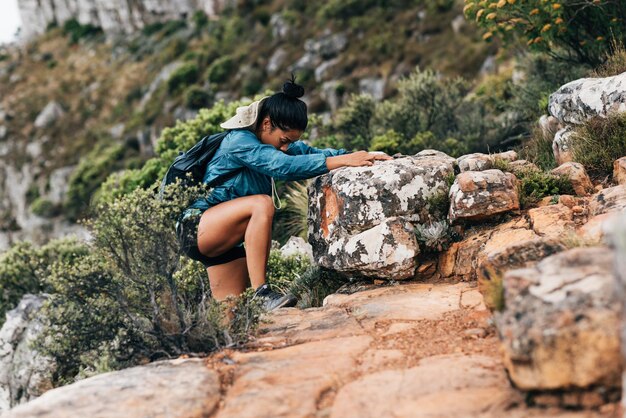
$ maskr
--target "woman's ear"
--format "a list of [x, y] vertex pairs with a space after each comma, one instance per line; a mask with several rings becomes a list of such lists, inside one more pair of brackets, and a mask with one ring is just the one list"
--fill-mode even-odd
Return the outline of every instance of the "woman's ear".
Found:
[[271, 122], [269, 116], [265, 116], [262, 123], [262, 130], [265, 131], [271, 131]]

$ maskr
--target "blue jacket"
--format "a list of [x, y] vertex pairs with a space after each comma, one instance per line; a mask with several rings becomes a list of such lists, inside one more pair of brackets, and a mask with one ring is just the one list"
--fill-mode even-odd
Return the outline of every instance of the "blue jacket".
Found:
[[301, 141], [292, 142], [285, 153], [270, 145], [261, 143], [253, 132], [243, 129], [231, 130], [223, 140], [215, 154], [207, 166], [203, 181], [207, 183], [227, 173], [239, 170], [238, 173], [221, 184], [216, 185], [206, 197], [198, 199], [189, 207], [203, 211], [220, 203], [240, 197], [258, 194], [271, 195], [271, 178], [290, 181], [300, 180], [314, 177], [329, 172], [326, 163], [326, 157], [346, 154], [346, 150], [318, 149], [307, 145]]

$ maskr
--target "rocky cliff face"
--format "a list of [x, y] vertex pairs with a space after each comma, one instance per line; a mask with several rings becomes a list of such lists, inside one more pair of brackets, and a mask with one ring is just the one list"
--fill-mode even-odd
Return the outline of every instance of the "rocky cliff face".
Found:
[[55, 22], [59, 24], [71, 19], [76, 19], [82, 24], [90, 24], [102, 28], [105, 33], [110, 34], [121, 33], [126, 34], [134, 32], [148, 24], [158, 21], [188, 17], [196, 11], [201, 10], [210, 16], [215, 16], [226, 7], [233, 4], [233, 0], [114, 0], [110, 1], [96, 0], [19, 0], [18, 4], [23, 24], [22, 29], [22, 37], [27, 40], [44, 32], [50, 23]]

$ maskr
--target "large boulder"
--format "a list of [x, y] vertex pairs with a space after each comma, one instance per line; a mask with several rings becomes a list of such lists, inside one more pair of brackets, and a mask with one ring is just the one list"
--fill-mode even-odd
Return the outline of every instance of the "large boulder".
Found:
[[614, 168], [613, 173], [613, 181], [620, 185], [626, 185], [626, 157], [622, 157], [614, 161], [613, 168]]
[[575, 80], [562, 86], [549, 97], [549, 112], [563, 124], [581, 124], [590, 118], [598, 116], [605, 117], [612, 112], [621, 112], [626, 111], [626, 72], [615, 76], [600, 78], [586, 78]]
[[309, 187], [310, 208], [309, 213], [309, 242], [312, 246], [314, 257], [320, 265], [342, 271], [377, 277], [402, 278], [410, 277], [417, 266], [415, 257], [420, 251], [412, 229], [412, 223], [427, 223], [434, 220], [429, 212], [432, 199], [448, 192], [447, 178], [454, 174], [454, 159], [442, 153], [434, 151], [424, 151], [416, 155], [378, 162], [368, 167], [349, 167], [336, 170], [315, 179]]
[[562, 176], [569, 179], [577, 196], [588, 196], [594, 189], [590, 179], [583, 165], [576, 162], [567, 162], [552, 170], [551, 173], [555, 175]]
[[503, 346], [505, 365], [514, 384], [520, 389], [529, 391], [572, 390], [602, 387], [608, 393], [619, 387], [621, 379], [621, 361], [618, 331], [618, 302], [615, 296], [613, 280], [613, 253], [604, 247], [576, 248], [550, 256], [538, 263], [535, 267], [509, 271], [504, 275], [504, 284], [505, 309], [495, 315], [495, 321]]
[[162, 361], [99, 375], [62, 387], [49, 391], [36, 400], [12, 409], [2, 418], [51, 417], [90, 417], [94, 418], [115, 417], [194, 417], [207, 416], [216, 408], [220, 398], [220, 382], [217, 372], [207, 367], [204, 359], [181, 359], [177, 360]]
[[[611, 240], [615, 251], [615, 280], [618, 300], [620, 301], [621, 316], [620, 321], [620, 332], [622, 352], [622, 358], [626, 365], [626, 212], [619, 217], [619, 219], [612, 223], [613, 229], [611, 236]], [[623, 391], [626, 391], [626, 373], [624, 373], [622, 379], [622, 385]], [[623, 394], [621, 399], [626, 399]]]
[[589, 204], [589, 213], [591, 216], [595, 216], [606, 213], [626, 210], [626, 185], [620, 185], [604, 189], [592, 196], [592, 198]]
[[53, 360], [40, 354], [31, 347], [32, 343], [42, 330], [42, 323], [37, 316], [45, 297], [26, 294], [16, 308], [8, 312], [6, 316], [6, 321], [0, 330], [0, 412], [5, 411], [16, 405], [26, 402], [39, 396], [46, 391], [52, 388], [52, 376], [55, 370], [55, 364]]
[[458, 175], [449, 192], [450, 202], [449, 218], [451, 222], [459, 220], [480, 220], [489, 218], [495, 215], [519, 209], [519, 199], [517, 191], [517, 179], [512, 173], [506, 173], [496, 169], [482, 171], [467, 171]]

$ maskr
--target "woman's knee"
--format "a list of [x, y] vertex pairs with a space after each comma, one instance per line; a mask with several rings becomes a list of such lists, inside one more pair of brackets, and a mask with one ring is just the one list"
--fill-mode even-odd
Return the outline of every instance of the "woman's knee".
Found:
[[256, 214], [264, 216], [273, 217], [275, 210], [272, 198], [267, 195], [259, 195], [261, 194], [252, 196], [253, 200], [252, 205], [253, 203], [253, 214]]

